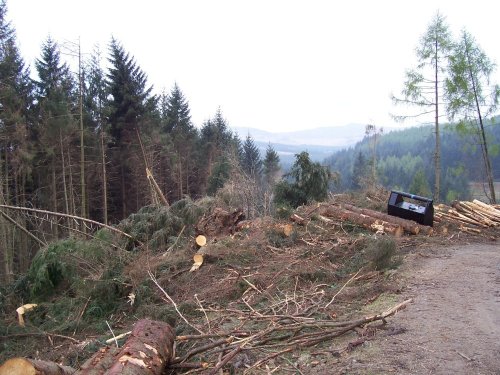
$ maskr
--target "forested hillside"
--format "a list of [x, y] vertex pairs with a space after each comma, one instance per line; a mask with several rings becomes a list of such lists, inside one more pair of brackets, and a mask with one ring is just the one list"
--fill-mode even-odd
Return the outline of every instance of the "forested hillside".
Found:
[[[377, 136], [375, 147], [376, 151], [376, 178], [378, 182], [390, 189], [398, 189], [428, 196], [432, 196], [432, 188], [434, 181], [434, 170], [433, 166], [435, 133], [433, 126], [421, 126], [393, 132]], [[461, 133], [458, 129], [451, 125], [446, 125], [441, 134], [442, 160], [442, 186], [440, 198], [444, 201], [450, 201], [454, 199], [465, 199], [470, 195], [469, 182], [484, 181], [484, 174], [479, 143], [473, 135]], [[374, 152], [374, 137], [366, 137], [355, 146], [338, 152], [324, 161], [331, 169], [340, 172], [341, 180], [336, 188], [342, 191], [360, 188], [363, 183], [370, 183], [372, 174], [372, 163]], [[487, 126], [488, 137], [492, 146], [500, 143], [500, 127], [494, 125], [496, 120], [494, 118]], [[500, 176], [500, 155], [495, 151], [492, 161], [494, 176]]]

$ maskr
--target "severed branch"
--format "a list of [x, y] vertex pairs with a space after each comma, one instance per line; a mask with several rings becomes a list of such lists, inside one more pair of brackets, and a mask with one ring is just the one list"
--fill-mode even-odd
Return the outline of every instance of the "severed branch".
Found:
[[175, 302], [161, 286], [158, 282], [156, 278], [150, 270], [148, 270], [148, 274], [150, 278], [153, 282], [170, 302], [174, 307], [174, 308], [178, 314], [184, 321], [187, 324], [192, 328], [201, 334], [205, 334], [203, 332], [195, 326], [189, 322], [179, 310], [177, 305]]
[[328, 304], [324, 307], [325, 309], [329, 307], [330, 304], [334, 302], [335, 299], [350, 282], [355, 279], [362, 269], [363, 268], [361, 268], [343, 285], [340, 289], [332, 298]]

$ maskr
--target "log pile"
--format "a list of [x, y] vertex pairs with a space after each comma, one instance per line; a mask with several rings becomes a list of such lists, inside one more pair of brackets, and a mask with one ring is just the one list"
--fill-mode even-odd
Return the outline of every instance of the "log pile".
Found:
[[435, 220], [439, 222], [447, 222], [458, 226], [461, 231], [473, 233], [481, 233], [481, 230], [487, 228], [495, 228], [500, 226], [500, 210], [493, 205], [489, 205], [477, 200], [471, 202], [465, 201], [457, 201], [453, 202], [451, 207], [441, 204], [435, 207]]
[[[340, 205], [334, 204], [320, 206], [318, 212], [320, 217], [324, 217], [336, 219], [342, 221], [347, 220], [370, 230], [374, 232], [390, 234], [399, 237], [405, 233], [414, 235], [419, 234], [431, 235], [433, 231], [432, 227], [425, 226], [412, 221], [393, 216], [377, 211], [357, 207], [350, 204], [344, 204]], [[292, 219], [292, 221], [297, 221], [297, 219]]]

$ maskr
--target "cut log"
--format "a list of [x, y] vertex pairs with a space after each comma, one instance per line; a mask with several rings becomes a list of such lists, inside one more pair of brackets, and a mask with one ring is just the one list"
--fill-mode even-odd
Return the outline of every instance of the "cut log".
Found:
[[379, 232], [381, 231], [398, 236], [402, 235], [401, 234], [401, 227], [397, 224], [386, 222], [382, 220], [366, 215], [359, 213], [343, 209], [337, 206], [327, 206], [323, 208], [323, 212], [322, 214], [328, 217], [333, 217], [342, 220], [348, 220], [353, 222], [375, 232]]
[[418, 233], [430, 234], [433, 232], [432, 227], [427, 226], [419, 224], [411, 220], [408, 220], [390, 215], [377, 211], [366, 209], [361, 208], [348, 204], [344, 204], [343, 207], [348, 210], [369, 216], [391, 223], [399, 225], [407, 232], [413, 234], [420, 234]]
[[0, 375], [66, 375], [75, 374], [76, 370], [70, 367], [60, 365], [54, 362], [43, 361], [24, 358], [13, 358], [6, 361], [0, 368]]
[[303, 225], [307, 224], [308, 220], [294, 213], [294, 214], [291, 215], [290, 218], [291, 221], [294, 222], [299, 225]]
[[206, 245], [207, 241], [206, 237], [203, 235], [198, 235], [195, 240], [196, 244], [200, 247], [202, 247]]
[[130, 336], [125, 343], [122, 348], [118, 349], [108, 347], [100, 350], [99, 352], [87, 361], [77, 373], [79, 375], [100, 375], [105, 373], [107, 375], [116, 375], [120, 374], [129, 375], [160, 375], [172, 359], [175, 334], [171, 326], [166, 323], [145, 319], [137, 322], [134, 327]]

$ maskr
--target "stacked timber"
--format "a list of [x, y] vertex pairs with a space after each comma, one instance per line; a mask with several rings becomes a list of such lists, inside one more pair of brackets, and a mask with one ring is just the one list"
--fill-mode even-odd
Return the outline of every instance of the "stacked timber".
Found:
[[446, 221], [458, 225], [465, 231], [479, 233], [481, 228], [497, 227], [500, 226], [500, 210], [495, 206], [487, 204], [477, 200], [471, 202], [467, 201], [457, 201], [453, 202], [451, 207], [441, 204], [435, 207], [435, 218], [439, 221]]

